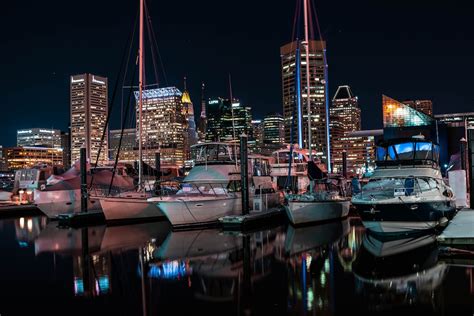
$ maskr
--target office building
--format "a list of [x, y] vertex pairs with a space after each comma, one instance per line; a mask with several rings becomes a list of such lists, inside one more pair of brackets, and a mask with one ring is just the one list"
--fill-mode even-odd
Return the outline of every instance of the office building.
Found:
[[233, 99], [232, 105], [229, 100], [225, 100], [223, 111], [221, 118], [222, 134], [221, 141], [229, 142], [232, 141], [239, 141], [240, 135], [244, 134], [248, 136], [248, 140], [253, 140], [252, 117], [251, 107], [246, 107], [242, 105], [237, 99]]
[[31, 128], [25, 129], [17, 130], [17, 146], [38, 147], [58, 148], [62, 148], [61, 143], [61, 132], [60, 130], [44, 128]]
[[182, 104], [182, 114], [185, 119], [184, 147], [184, 151], [185, 160], [191, 160], [191, 154], [190, 147], [198, 142], [198, 136], [197, 131], [194, 114], [194, 110], [192, 102], [189, 93], [185, 88], [184, 92], [183, 92], [181, 100]]
[[416, 110], [425, 114], [429, 116], [433, 116], [433, 105], [431, 100], [405, 100], [407, 101], [403, 101], [403, 104], [407, 105]]
[[204, 142], [206, 138], [207, 124], [206, 104], [207, 102], [205, 99], [204, 90], [205, 92], [205, 85], [206, 84], [202, 83], [201, 98], [201, 111], [198, 123], [198, 141], [200, 142]]
[[[120, 148], [119, 161], [127, 162], [132, 163], [138, 160], [138, 153], [136, 147], [136, 131], [135, 127], [130, 129], [124, 129]], [[117, 130], [110, 130], [109, 141], [109, 159], [114, 162], [116, 159], [117, 152], [119, 148], [121, 135], [123, 130], [119, 129]]]
[[283, 116], [285, 119], [285, 142], [290, 143], [291, 139], [302, 147], [307, 148], [308, 127], [307, 98], [310, 97], [311, 120], [312, 148], [323, 161], [327, 163], [330, 155], [329, 149], [328, 102], [327, 86], [328, 82], [326, 55], [326, 43], [323, 41], [317, 41], [311, 40], [309, 43], [309, 55], [310, 87], [307, 87], [306, 80], [306, 57], [305, 48], [302, 42], [297, 41], [286, 44], [280, 48], [282, 79], [283, 103]]
[[136, 111], [137, 145], [141, 138], [143, 149], [143, 161], [154, 166], [155, 160], [155, 152], [160, 151], [162, 164], [171, 164], [180, 166], [184, 166], [185, 156], [185, 146], [186, 118], [183, 112], [182, 92], [175, 87], [165, 87], [167, 88], [148, 89], [143, 91], [142, 122], [143, 126], [142, 135], [139, 135], [139, 92], [135, 90], [135, 97], [137, 104]]
[[249, 145], [251, 152], [256, 153], [261, 153], [262, 148], [263, 144], [263, 124], [262, 120], [252, 120], [251, 122], [252, 126], [252, 130], [253, 138], [249, 141]]
[[61, 132], [60, 139], [61, 137], [61, 147], [63, 150], [63, 167], [67, 169], [71, 167], [71, 142], [70, 133], [68, 132]]
[[217, 141], [228, 142], [233, 140], [238, 141], [241, 134], [246, 134], [249, 140], [253, 140], [252, 116], [251, 107], [242, 106], [240, 102], [236, 99], [233, 100], [232, 105], [229, 99], [216, 98], [214, 99], [210, 99], [207, 104], [207, 124], [206, 141]]
[[63, 167], [63, 157], [62, 148], [29, 147], [24, 147], [15, 147], [5, 148], [4, 152], [6, 163], [8, 170], [14, 170], [30, 168], [36, 166], [45, 164], [49, 166], [58, 167]]
[[[80, 148], [84, 146], [86, 149], [87, 158], [95, 165], [100, 148], [100, 156], [98, 160], [99, 164], [107, 163], [108, 159], [108, 139], [107, 132], [103, 133], [106, 128], [106, 121], [108, 113], [108, 87], [107, 78], [91, 74], [81, 74], [70, 77], [70, 97], [71, 119], [71, 162], [73, 163], [79, 159], [80, 155]], [[104, 134], [103, 142], [101, 141]]]
[[332, 105], [330, 109], [330, 131], [331, 155], [333, 167], [333, 171], [341, 171], [342, 165], [343, 150], [346, 150], [348, 161], [352, 166], [349, 171], [355, 172], [359, 172], [365, 160], [370, 160], [370, 154], [365, 152], [368, 144], [373, 144], [373, 139], [365, 137], [360, 137], [348, 136], [353, 132], [361, 130], [361, 110], [358, 104], [358, 98], [353, 93], [351, 89], [347, 84], [343, 86], [339, 86], [332, 100]]

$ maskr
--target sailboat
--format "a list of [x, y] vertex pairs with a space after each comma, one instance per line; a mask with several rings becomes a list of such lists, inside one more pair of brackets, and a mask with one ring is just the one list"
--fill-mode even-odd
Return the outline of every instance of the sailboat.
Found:
[[144, 188], [143, 182], [142, 139], [143, 130], [142, 123], [143, 92], [144, 80], [144, 0], [140, 0], [139, 45], [139, 111], [138, 129], [139, 137], [139, 149], [138, 170], [139, 168], [138, 189], [135, 191], [130, 191], [118, 196], [111, 196], [99, 198], [104, 215], [107, 222], [116, 221], [150, 220], [153, 219], [164, 219], [164, 215], [157, 207], [154, 203], [147, 202], [147, 199], [151, 197], [149, 193]]
[[[310, 179], [309, 191], [299, 194], [285, 194], [285, 209], [291, 223], [295, 225], [336, 220], [347, 217], [350, 205], [350, 200], [342, 196], [338, 190], [332, 190], [324, 178], [325, 171], [321, 164], [318, 165], [313, 159], [313, 152], [311, 144], [311, 115], [310, 92], [310, 73], [309, 42], [308, 19], [309, 15], [308, 10], [309, 5], [308, 0], [304, 0], [304, 14], [305, 42], [302, 44], [305, 46], [306, 60], [307, 107], [308, 123], [308, 153], [309, 157], [308, 166], [308, 175]], [[314, 179], [322, 180], [316, 192], [314, 189]], [[298, 50], [297, 58], [301, 58]], [[330, 137], [327, 133], [325, 137]]]

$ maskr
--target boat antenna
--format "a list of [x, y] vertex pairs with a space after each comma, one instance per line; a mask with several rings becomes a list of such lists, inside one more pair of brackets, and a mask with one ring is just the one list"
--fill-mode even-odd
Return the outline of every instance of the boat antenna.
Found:
[[229, 72], [229, 86], [230, 100], [231, 112], [232, 126], [233, 138], [234, 144], [232, 145], [234, 150], [234, 155], [236, 167], [237, 167], [237, 159], [236, 146], [235, 142], [237, 139], [236, 140], [235, 127], [234, 112], [233, 107], [233, 103], [232, 84], [231, 75]]
[[312, 136], [311, 129], [311, 102], [310, 95], [311, 97], [310, 84], [310, 77], [309, 54], [309, 40], [308, 17], [308, 0], [304, 0], [304, 21], [305, 35], [305, 39], [304, 43], [306, 56], [306, 71], [307, 99], [306, 97], [307, 104], [308, 138], [307, 145], [309, 152], [309, 160], [312, 161], [312, 147], [311, 140]]
[[138, 183], [139, 189], [141, 189], [142, 181], [142, 172], [143, 174], [142, 165], [142, 114], [143, 92], [143, 85], [144, 55], [144, 45], [143, 41], [144, 35], [144, 27], [143, 23], [144, 15], [144, 0], [140, 0], [140, 13], [139, 36], [139, 121], [138, 119], [139, 125], [138, 131], [139, 147], [139, 156], [138, 162], [139, 176]]

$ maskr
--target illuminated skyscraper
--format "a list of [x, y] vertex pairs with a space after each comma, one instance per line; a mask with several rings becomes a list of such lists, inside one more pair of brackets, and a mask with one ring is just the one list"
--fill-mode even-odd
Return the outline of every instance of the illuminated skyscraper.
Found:
[[251, 121], [252, 127], [253, 139], [249, 140], [249, 146], [252, 152], [256, 153], [260, 153], [262, 148], [263, 142], [263, 124], [262, 120], [253, 120]]
[[200, 117], [198, 123], [198, 141], [200, 142], [204, 142], [206, 137], [207, 124], [206, 103], [205, 97], [204, 95], [205, 85], [206, 84], [202, 83], [201, 104], [201, 112]]
[[224, 98], [216, 98], [214, 99], [209, 99], [206, 106], [207, 114], [207, 123], [205, 137], [206, 142], [215, 142], [219, 141], [222, 136], [223, 132], [222, 120], [221, 120], [224, 109]]
[[221, 141], [239, 141], [240, 135], [245, 134], [247, 135], [249, 140], [253, 140], [252, 117], [251, 107], [242, 106], [238, 99], [234, 99], [231, 105], [230, 100], [224, 100], [224, 105], [223, 112], [221, 118], [222, 134]]
[[[282, 76], [283, 104], [283, 116], [285, 120], [285, 142], [290, 143], [293, 136], [293, 143], [297, 143], [306, 148], [308, 135], [307, 128], [308, 124], [307, 119], [308, 118], [307, 107], [308, 88], [306, 85], [306, 53], [302, 42], [294, 42], [286, 44], [280, 48]], [[326, 45], [325, 41], [319, 41], [311, 40], [309, 43], [309, 58], [310, 84], [309, 91], [311, 114], [312, 148], [323, 161], [327, 161], [329, 144], [327, 120], [328, 122], [327, 67], [325, 55]]]
[[[71, 164], [79, 159], [80, 151], [81, 146], [85, 146], [88, 160], [89, 158], [91, 163], [95, 163], [101, 142], [101, 139], [104, 132], [106, 120], [108, 112], [108, 87], [107, 78], [98, 76], [91, 74], [83, 74], [70, 77], [70, 97], [71, 119]], [[102, 146], [99, 163], [105, 163], [108, 159], [108, 137], [106, 132]]]
[[407, 105], [414, 109], [423, 113], [430, 116], [433, 116], [433, 105], [431, 100], [407, 100], [402, 103], [406, 105]]
[[[358, 105], [358, 98], [354, 96], [349, 86], [339, 86], [335, 95], [332, 101], [332, 106], [330, 109], [330, 125], [331, 137], [338, 136], [347, 136], [348, 133], [355, 131], [359, 131], [361, 128], [361, 110]], [[338, 129], [343, 135], [332, 134], [333, 128]]]
[[[138, 152], [136, 148], [136, 130], [133, 128], [129, 129], [124, 129], [122, 140], [120, 148], [119, 161], [133, 162], [138, 160]], [[109, 145], [109, 158], [113, 161], [115, 161], [117, 153], [119, 146], [122, 129], [116, 130], [110, 130]]]
[[232, 105], [229, 99], [217, 98], [215, 99], [210, 99], [207, 104], [207, 124], [206, 141], [230, 141], [234, 140], [238, 141], [241, 134], [245, 133], [249, 137], [249, 141], [253, 139], [252, 117], [251, 107], [242, 106], [240, 102], [236, 99], [233, 100]]
[[346, 86], [339, 86], [332, 100], [332, 105], [330, 109], [330, 138], [332, 155], [331, 156], [334, 170], [339, 170], [342, 166], [342, 160], [343, 150], [346, 150], [348, 157], [348, 162], [352, 163], [355, 161], [365, 163], [358, 152], [365, 148], [366, 139], [352, 137], [348, 137], [350, 133], [361, 130], [361, 110], [358, 105], [358, 99], [352, 92], [349, 86], [345, 85]]
[[196, 125], [194, 115], [194, 110], [192, 102], [189, 93], [186, 88], [186, 83], [185, 85], [185, 89], [182, 95], [181, 101], [182, 103], [182, 113], [185, 118], [185, 137], [184, 141], [185, 141], [184, 147], [185, 151], [185, 160], [190, 160], [191, 158], [190, 146], [196, 144], [198, 140], [198, 137], [196, 129]]
[[271, 113], [264, 116], [263, 127], [263, 144], [269, 144], [281, 146], [284, 142], [285, 133], [284, 126], [284, 120], [283, 116], [279, 113]]
[[[155, 160], [155, 152], [159, 150], [161, 154], [161, 159], [162, 163], [176, 164], [180, 166], [184, 165], [185, 155], [185, 144], [186, 120], [183, 110], [182, 93], [175, 87], [168, 87], [164, 88], [143, 90], [142, 122], [143, 126], [141, 138], [143, 149], [143, 161], [149, 164], [154, 164]], [[139, 92], [135, 91], [135, 96], [137, 103], [136, 112], [137, 110], [137, 142], [141, 139], [138, 131], [139, 122], [138, 107]]]

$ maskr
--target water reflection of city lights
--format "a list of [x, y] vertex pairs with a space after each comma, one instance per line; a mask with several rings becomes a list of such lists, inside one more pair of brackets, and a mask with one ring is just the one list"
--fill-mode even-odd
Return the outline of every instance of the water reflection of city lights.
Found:
[[306, 269], [308, 273], [310, 271], [310, 267], [312, 260], [312, 256], [309, 254], [305, 254], [306, 265]]
[[148, 276], [152, 278], [163, 279], [180, 279], [185, 276], [191, 274], [191, 270], [188, 264], [184, 261], [172, 260], [174, 261], [165, 262], [160, 265], [155, 265], [151, 266], [149, 271]]
[[19, 220], [19, 224], [21, 229], [24, 229], [24, 222], [25, 220], [22, 216]]
[[327, 273], [331, 272], [330, 271], [330, 266], [329, 259], [326, 259], [324, 263], [324, 271]]
[[326, 283], [326, 276], [324, 272], [321, 272], [320, 277], [320, 285], [323, 287], [325, 287]]
[[27, 228], [29, 232], [32, 232], [33, 227], [33, 223], [32, 219], [28, 219], [27, 222]]

